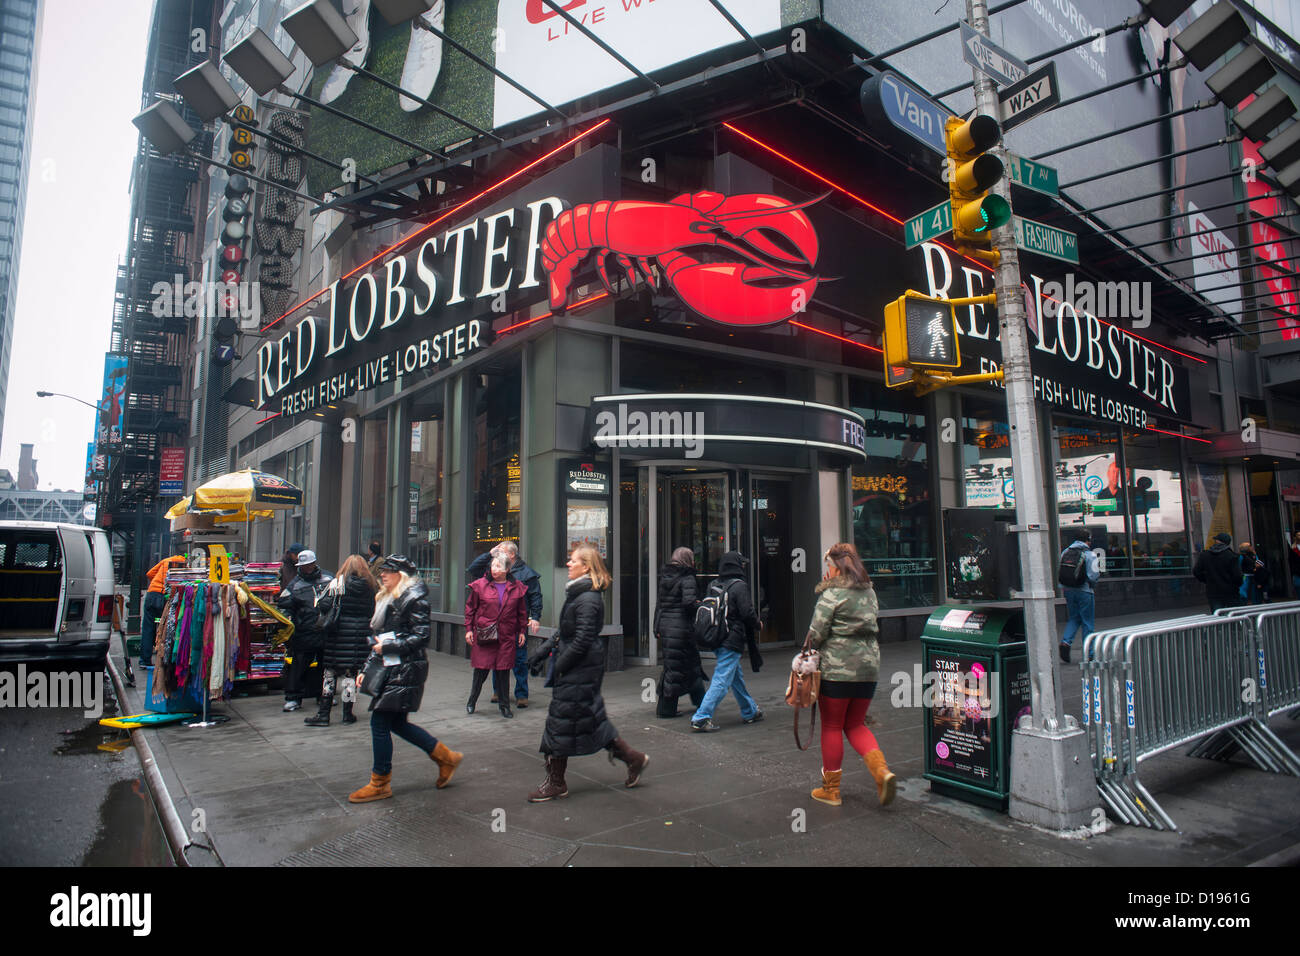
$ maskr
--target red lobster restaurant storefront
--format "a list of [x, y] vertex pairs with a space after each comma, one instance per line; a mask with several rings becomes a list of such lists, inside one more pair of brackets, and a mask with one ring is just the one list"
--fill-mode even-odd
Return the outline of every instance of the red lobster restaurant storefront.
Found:
[[[328, 566], [374, 539], [413, 558], [431, 587], [438, 649], [461, 655], [465, 568], [475, 556], [508, 537], [543, 578], [545, 627], [557, 623], [568, 551], [580, 542], [600, 548], [615, 578], [606, 602], [612, 665], [657, 660], [653, 627], [658, 570], [677, 547], [689, 547], [706, 582], [728, 549], [746, 553], [765, 645], [800, 643], [808, 626], [825, 547], [839, 540], [855, 541], [880, 595], [882, 637], [916, 637], [932, 608], [945, 602], [1008, 602], [1020, 585], [1013, 513], [1016, 497], [1004, 392], [996, 383], [917, 394], [886, 375], [879, 346], [884, 306], [907, 290], [959, 298], [993, 291], [988, 269], [951, 251], [943, 237], [905, 249], [902, 222], [945, 198], [937, 154], [864, 116], [853, 55], [870, 51], [844, 38], [875, 23], [837, 18], [839, 34], [812, 20], [806, 56], [779, 46], [777, 73], [743, 43], [656, 74], [663, 88], [644, 94], [629, 84], [599, 95], [609, 108], [461, 167], [454, 200], [424, 189], [409, 216], [380, 210], [381, 187], [333, 202], [380, 225], [335, 224], [313, 236], [304, 301], [243, 348], [259, 429], [276, 429], [277, 453], [307, 446], [310, 524], [303, 532]], [[1204, 337], [1204, 311], [1182, 290], [1124, 256], [1063, 205], [1016, 186], [1016, 213], [1078, 233], [1078, 264], [1021, 253], [1052, 534], [1063, 542], [1082, 526], [1106, 560], [1097, 617], [1132, 609], [1202, 606], [1204, 592], [1189, 574], [1194, 554], [1218, 531], [1279, 538], [1281, 498], [1265, 500], [1221, 436], [1239, 420], [1240, 356]], [[992, 371], [1002, 362], [994, 308], [959, 310], [960, 374]], [[238, 465], [272, 466], [269, 442], [231, 431]], [[1088, 294], [1122, 288], [1146, 322], [1123, 321]], [[1049, 146], [1093, 132], [1086, 122], [1037, 118]], [[1097, 152], [1077, 176], [1136, 159], [1127, 141]], [[970, 74], [955, 58], [930, 58], [933, 90]], [[1157, 112], [1148, 91], [1126, 90], [1096, 107], [1107, 123], [1120, 96]], [[1025, 8], [1026, 51], [1056, 45]], [[890, 17], [926, 20], [914, 4], [889, 3]], [[1300, 451], [1265, 468], [1296, 468]]]
[[[875, 221], [742, 139], [701, 168], [692, 192], [650, 186], [621, 173], [631, 158], [601, 141], [480, 211], [425, 231], [331, 290], [315, 316], [292, 315], [258, 350], [256, 386], [263, 410], [289, 416], [331, 411], [355, 440], [340, 443], [339, 557], [375, 538], [413, 557], [431, 586], [440, 649], [459, 654], [464, 568], [475, 555], [510, 537], [543, 577], [547, 625], [562, 602], [565, 556], [576, 543], [593, 543], [606, 557], [616, 580], [607, 606], [614, 665], [656, 660], [652, 622], [657, 571], [676, 547], [690, 547], [706, 582], [728, 549], [746, 553], [766, 644], [791, 644], [805, 634], [824, 548], [838, 539], [855, 541], [877, 585], [885, 638], [913, 637], [938, 602], [1008, 600], [1018, 581], [1010, 526], [1015, 495], [1002, 391], [991, 386], [919, 397], [885, 384], [877, 331], [883, 304], [907, 287], [955, 296], [990, 288], [988, 276], [938, 244], [907, 251]], [[1035, 344], [1043, 447], [1062, 529], [1082, 522], [1107, 554], [1107, 581], [1117, 600], [1172, 606], [1200, 601], [1189, 575], [1189, 552], [1214, 521], [1219, 499], [1207, 490], [1214, 471], [1188, 462], [1171, 423], [1192, 418], [1187, 358], [1156, 343], [1051, 307], [1053, 272], [1030, 260], [1024, 269], [1047, 316]], [[961, 312], [963, 370], [988, 370], [999, 360], [995, 319], [977, 307]]]

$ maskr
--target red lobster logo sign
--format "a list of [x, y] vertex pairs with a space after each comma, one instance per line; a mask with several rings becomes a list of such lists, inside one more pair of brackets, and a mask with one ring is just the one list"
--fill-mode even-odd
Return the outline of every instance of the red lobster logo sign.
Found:
[[600, 201], [563, 211], [548, 227], [541, 247], [543, 264], [549, 275], [550, 307], [559, 315], [567, 305], [574, 271], [594, 248], [597, 256], [597, 270], [605, 289], [613, 293], [606, 260], [611, 253], [633, 284], [638, 272], [657, 291], [661, 278], [697, 314], [727, 325], [766, 326], [793, 317], [811, 298], [820, 280], [812, 271], [818, 255], [817, 234], [803, 209], [825, 197], [795, 204], [767, 194], [748, 194], [729, 197], [709, 190], [677, 196], [668, 203], [633, 200]]

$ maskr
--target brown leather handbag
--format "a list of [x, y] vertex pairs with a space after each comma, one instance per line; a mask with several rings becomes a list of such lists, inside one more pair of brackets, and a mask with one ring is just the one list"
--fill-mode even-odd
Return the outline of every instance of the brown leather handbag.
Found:
[[[816, 723], [816, 707], [821, 681], [819, 652], [811, 647], [810, 640], [806, 640], [802, 650], [792, 661], [791, 671], [785, 699], [786, 703], [794, 708], [794, 734], [797, 747], [801, 750], [807, 750], [811, 745]], [[801, 743], [798, 726], [800, 709], [812, 708], [810, 727], [810, 744], [805, 746]]]

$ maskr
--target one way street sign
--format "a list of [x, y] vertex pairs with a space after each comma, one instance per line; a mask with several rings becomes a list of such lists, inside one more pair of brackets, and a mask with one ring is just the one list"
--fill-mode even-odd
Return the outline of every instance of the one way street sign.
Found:
[[1029, 72], [1028, 65], [1007, 51], [994, 44], [986, 37], [976, 31], [964, 21], [960, 21], [960, 27], [963, 59], [969, 64], [1002, 86], [1009, 86], [1022, 80]]
[[999, 92], [1000, 123], [1004, 132], [1058, 105], [1061, 99], [1054, 63], [1049, 61], [1045, 66], [1024, 77], [1021, 81]]

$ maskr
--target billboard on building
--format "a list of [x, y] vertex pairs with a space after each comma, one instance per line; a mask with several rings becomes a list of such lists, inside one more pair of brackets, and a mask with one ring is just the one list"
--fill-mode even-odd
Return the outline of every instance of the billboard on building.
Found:
[[129, 363], [129, 356], [121, 354], [107, 353], [105, 357], [105, 369], [100, 404], [98, 443], [114, 447], [120, 446], [122, 442], [122, 423], [125, 407], [125, 384]]

